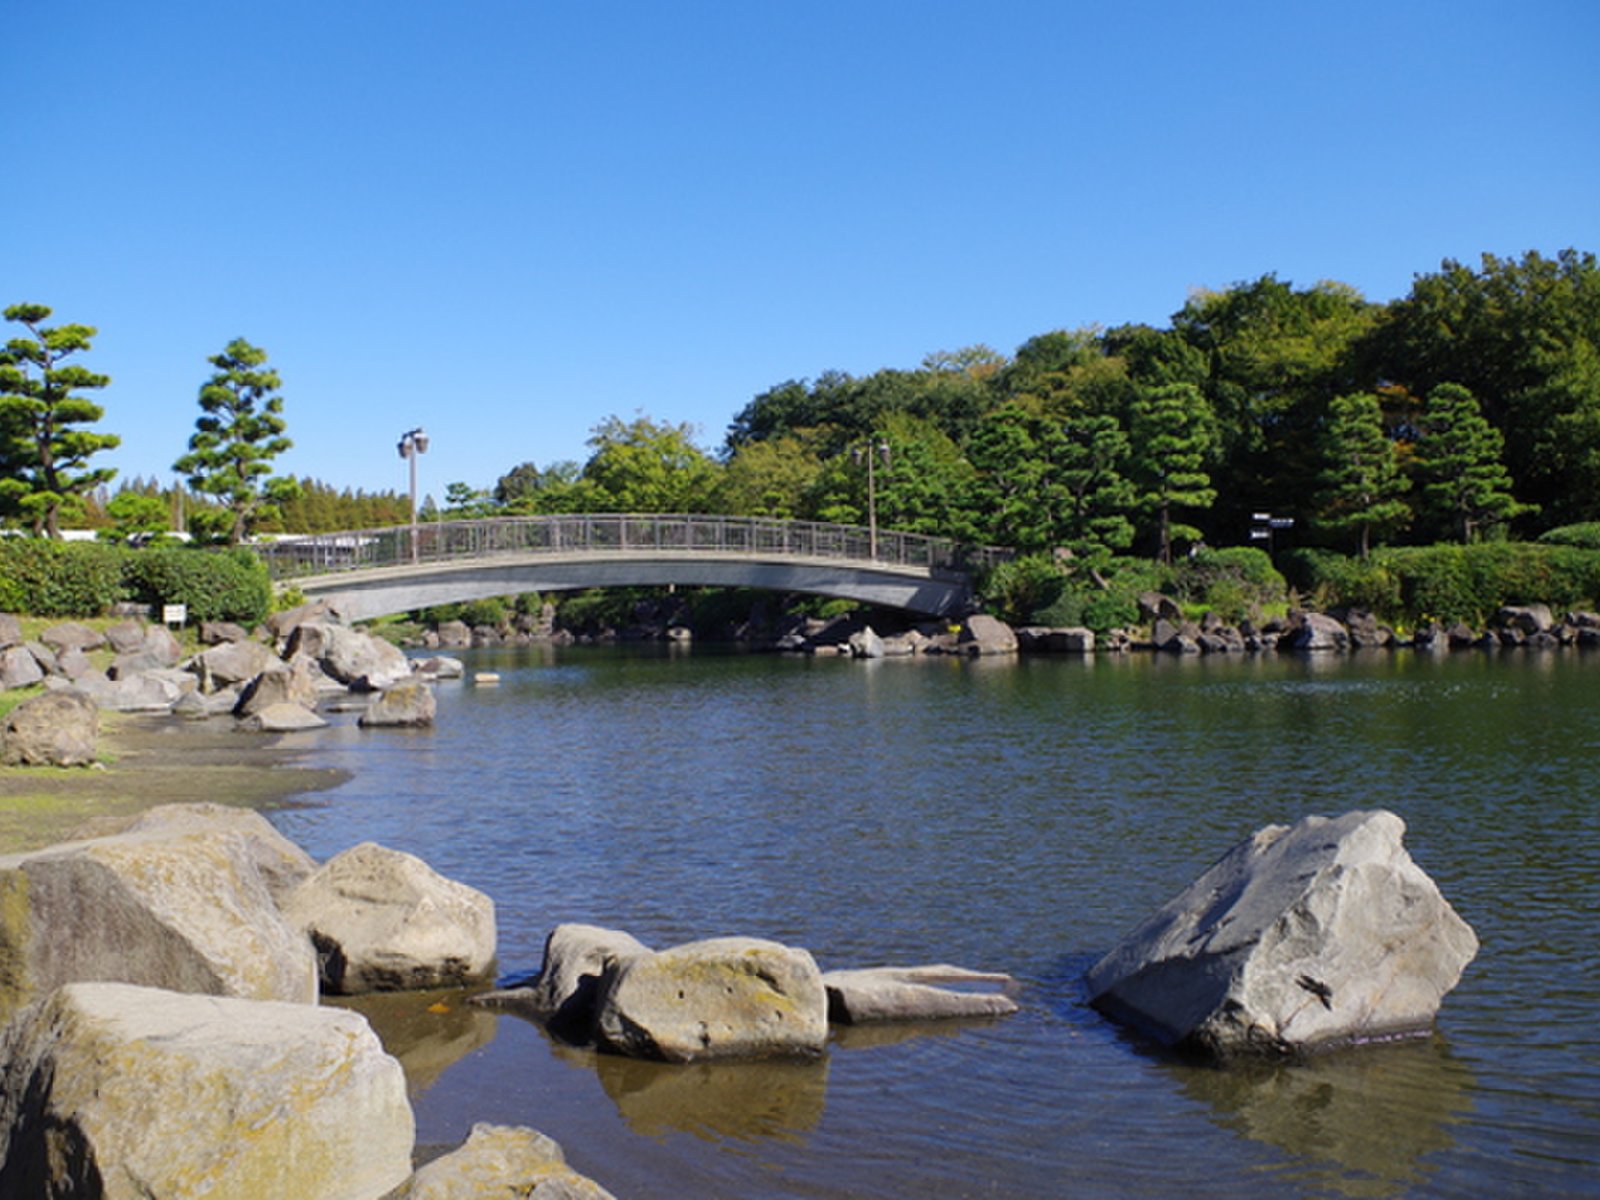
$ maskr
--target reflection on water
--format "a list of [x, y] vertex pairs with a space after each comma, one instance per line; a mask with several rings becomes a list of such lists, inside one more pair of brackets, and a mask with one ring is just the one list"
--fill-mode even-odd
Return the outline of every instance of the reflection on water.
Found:
[[406, 1077], [408, 1094], [414, 1099], [435, 1082], [445, 1070], [462, 1058], [490, 1044], [499, 1028], [493, 1015], [466, 1002], [467, 992], [453, 989], [436, 991], [373, 994], [345, 997], [324, 997], [324, 1003], [357, 1011], [366, 1017], [387, 1052], [399, 1060]]
[[1298, 1062], [1217, 1067], [1171, 1064], [1166, 1067], [1185, 1095], [1206, 1102], [1220, 1126], [1287, 1152], [1302, 1162], [1284, 1173], [1313, 1189], [1360, 1197], [1387, 1197], [1423, 1184], [1428, 1172], [1426, 1157], [1453, 1145], [1452, 1129], [1471, 1109], [1472, 1074], [1436, 1037], [1337, 1051]]
[[655, 1138], [669, 1131], [681, 1131], [703, 1138], [750, 1142], [765, 1139], [793, 1141], [822, 1122], [829, 1070], [827, 1058], [779, 1059], [747, 1062], [666, 1064], [596, 1053], [589, 1056], [602, 1086], [632, 1131]]

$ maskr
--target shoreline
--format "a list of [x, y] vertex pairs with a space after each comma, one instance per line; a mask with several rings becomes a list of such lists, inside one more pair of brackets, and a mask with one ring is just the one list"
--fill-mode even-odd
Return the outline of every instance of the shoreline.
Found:
[[129, 816], [161, 804], [202, 801], [266, 811], [291, 806], [290, 798], [328, 790], [351, 778], [346, 770], [298, 765], [303, 752], [282, 748], [279, 738], [243, 733], [226, 723], [180, 721], [169, 716], [102, 712], [99, 746], [103, 762], [91, 768], [9, 767], [0, 772], [0, 854], [12, 854], [64, 841], [94, 821]]

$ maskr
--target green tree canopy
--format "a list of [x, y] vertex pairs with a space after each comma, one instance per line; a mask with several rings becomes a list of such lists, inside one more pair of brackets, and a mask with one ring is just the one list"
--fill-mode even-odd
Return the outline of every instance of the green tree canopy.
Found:
[[89, 468], [90, 457], [120, 445], [120, 437], [80, 428], [102, 420], [105, 410], [80, 392], [106, 387], [110, 378], [64, 360], [89, 348], [97, 330], [80, 324], [45, 326], [53, 310], [44, 305], [23, 303], [5, 308], [4, 319], [22, 325], [30, 336], [9, 339], [0, 355], [0, 501], [44, 536], [60, 538], [60, 513], [81, 505], [85, 496], [114, 477], [114, 468]]
[[1322, 440], [1324, 465], [1320, 477], [1320, 524], [1339, 533], [1356, 532], [1360, 557], [1367, 558], [1374, 533], [1382, 536], [1408, 523], [1411, 513], [1403, 497], [1411, 483], [1401, 471], [1394, 443], [1385, 429], [1382, 409], [1378, 397], [1363, 393], [1338, 397], [1332, 402]]
[[613, 415], [595, 426], [587, 443], [592, 452], [583, 469], [583, 479], [589, 490], [594, 510], [628, 513], [693, 513], [709, 511], [719, 478], [719, 465], [694, 443], [691, 425], [656, 422], [642, 414], [629, 423]]
[[1162, 562], [1171, 562], [1174, 538], [1199, 538], [1199, 529], [1173, 520], [1173, 509], [1203, 510], [1209, 508], [1217, 494], [1204, 467], [1213, 443], [1210, 412], [1199, 390], [1190, 384], [1172, 384], [1142, 392], [1134, 404], [1131, 433], [1133, 451], [1129, 470], [1140, 490], [1140, 503], [1154, 519], [1158, 554]]
[[217, 370], [198, 392], [201, 414], [189, 442], [189, 452], [178, 459], [173, 468], [186, 476], [193, 490], [214, 497], [230, 516], [225, 536], [231, 545], [241, 543], [261, 518], [277, 515], [276, 505], [292, 497], [299, 488], [293, 479], [271, 477], [272, 460], [292, 446], [282, 414], [281, 379], [276, 371], [265, 367], [267, 352], [237, 337], [219, 354], [207, 359]]
[[1485, 419], [1475, 397], [1463, 386], [1447, 383], [1435, 387], [1429, 394], [1423, 416], [1423, 435], [1417, 450], [1417, 467], [1423, 481], [1423, 499], [1441, 529], [1450, 529], [1465, 543], [1477, 540], [1487, 528], [1504, 525], [1515, 517], [1535, 509], [1513, 499], [1511, 477], [1502, 461], [1504, 436]]

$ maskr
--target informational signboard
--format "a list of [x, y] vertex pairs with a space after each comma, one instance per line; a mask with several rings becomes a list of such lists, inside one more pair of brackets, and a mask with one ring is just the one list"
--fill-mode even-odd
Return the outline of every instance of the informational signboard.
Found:
[[186, 623], [187, 615], [186, 604], [164, 604], [162, 610], [162, 622], [169, 626], [181, 626]]

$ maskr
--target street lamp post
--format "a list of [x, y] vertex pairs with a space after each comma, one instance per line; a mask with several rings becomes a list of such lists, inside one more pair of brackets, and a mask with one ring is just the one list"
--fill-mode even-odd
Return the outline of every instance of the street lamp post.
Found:
[[886, 467], [890, 461], [890, 447], [886, 440], [875, 440], [863, 446], [852, 447], [851, 453], [853, 461], [859, 466], [864, 460], [867, 469], [868, 499], [869, 555], [874, 562], [878, 559], [878, 550], [875, 485], [875, 462], [880, 459]]
[[399, 456], [408, 461], [409, 467], [410, 530], [411, 558], [413, 565], [419, 561], [419, 543], [417, 489], [417, 456], [428, 451], [429, 437], [422, 428], [418, 427], [404, 433], [399, 440], [398, 447]]

